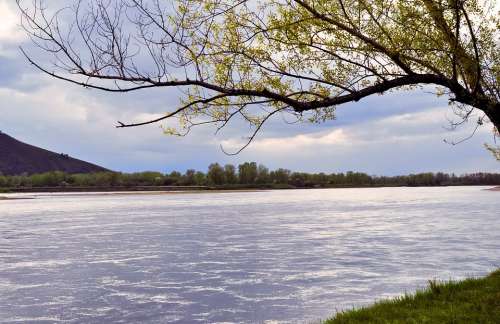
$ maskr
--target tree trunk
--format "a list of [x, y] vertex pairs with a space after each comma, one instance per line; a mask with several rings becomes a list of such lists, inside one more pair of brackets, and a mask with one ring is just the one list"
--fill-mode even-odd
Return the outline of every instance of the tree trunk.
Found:
[[483, 111], [496, 128], [500, 132], [500, 102], [487, 97], [483, 95], [474, 95], [466, 92], [465, 89], [455, 86], [454, 88], [450, 88], [455, 94], [458, 102], [469, 105]]
[[488, 108], [490, 109], [485, 109], [484, 111], [490, 120], [494, 125], [499, 132], [500, 130], [500, 103], [495, 103], [497, 104], [493, 104]]
[[488, 116], [494, 125], [495, 125], [496, 129], [500, 131], [500, 111], [496, 111], [494, 115], [490, 116], [490, 114], [488, 114]]

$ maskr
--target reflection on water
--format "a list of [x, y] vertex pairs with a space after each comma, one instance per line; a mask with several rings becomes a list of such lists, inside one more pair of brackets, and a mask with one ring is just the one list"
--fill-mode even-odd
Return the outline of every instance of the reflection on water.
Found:
[[477, 187], [449, 188], [394, 188], [372, 189], [290, 190], [260, 192], [132, 195], [39, 195], [35, 200], [0, 200], [0, 322], [75, 322], [98, 323], [110, 322], [193, 323], [199, 322], [284, 323], [312, 322], [329, 316], [337, 310], [367, 304], [379, 298], [389, 297], [424, 286], [428, 278], [447, 279], [484, 274], [500, 266], [500, 193], [485, 191]]

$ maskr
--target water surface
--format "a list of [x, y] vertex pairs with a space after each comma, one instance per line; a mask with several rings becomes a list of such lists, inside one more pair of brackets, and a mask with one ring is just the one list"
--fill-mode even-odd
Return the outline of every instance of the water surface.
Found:
[[480, 187], [454, 187], [450, 188], [402, 188], [290, 190], [254, 192], [109, 195], [42, 194], [31, 200], [0, 200], [0, 322], [64, 322], [107, 323], [111, 322], [172, 323], [308, 323], [327, 318], [338, 310], [368, 304], [377, 299], [390, 297], [425, 286], [427, 279], [457, 279], [473, 275], [483, 275], [500, 266], [500, 192], [485, 191]]

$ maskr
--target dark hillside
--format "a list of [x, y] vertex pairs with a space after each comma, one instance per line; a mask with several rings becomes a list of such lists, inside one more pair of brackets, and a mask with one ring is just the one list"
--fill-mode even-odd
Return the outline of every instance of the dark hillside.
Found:
[[86, 173], [110, 171], [102, 167], [83, 161], [70, 157], [65, 154], [59, 154], [21, 142], [4, 133], [0, 132], [0, 174], [7, 175], [17, 175], [25, 173], [29, 174], [42, 173], [52, 171], [63, 171], [67, 173]]

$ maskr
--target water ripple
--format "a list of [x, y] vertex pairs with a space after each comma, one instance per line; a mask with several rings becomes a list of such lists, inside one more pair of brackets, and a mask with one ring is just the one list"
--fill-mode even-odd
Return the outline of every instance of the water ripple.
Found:
[[383, 297], [391, 297], [422, 286], [431, 278], [446, 279], [485, 274], [500, 265], [500, 217], [500, 200], [497, 192], [484, 191], [476, 187], [449, 188], [403, 188], [308, 190], [232, 193], [126, 195], [40, 195], [34, 200], [0, 200], [0, 322], [129, 323], [294, 323], [315, 322], [339, 310], [367, 304]]

